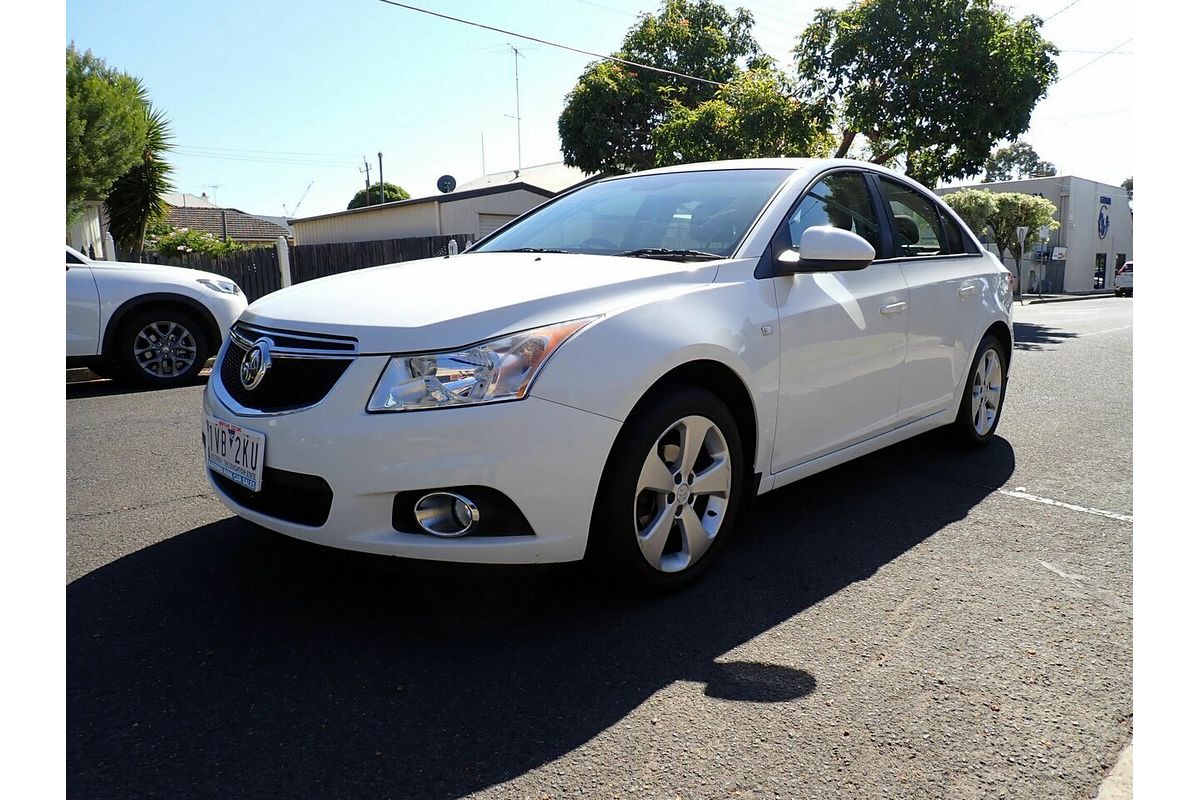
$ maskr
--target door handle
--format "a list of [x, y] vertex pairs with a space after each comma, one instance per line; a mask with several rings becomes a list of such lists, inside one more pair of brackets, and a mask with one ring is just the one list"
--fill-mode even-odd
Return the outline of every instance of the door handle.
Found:
[[961, 286], [957, 291], [960, 298], [966, 298], [975, 295], [977, 291], [977, 286], [973, 284]]
[[882, 315], [887, 316], [898, 314], [906, 310], [907, 306], [907, 302], [902, 301], [898, 302], [890, 303], [881, 307], [880, 312]]

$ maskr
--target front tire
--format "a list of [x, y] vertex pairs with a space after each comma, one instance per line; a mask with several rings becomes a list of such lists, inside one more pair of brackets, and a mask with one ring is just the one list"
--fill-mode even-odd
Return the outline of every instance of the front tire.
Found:
[[116, 338], [114, 356], [122, 377], [136, 384], [151, 388], [169, 388], [193, 382], [209, 357], [209, 345], [201, 324], [189, 314], [170, 308], [137, 311], [124, 322]]
[[694, 581], [706, 570], [730, 536], [741, 500], [744, 471], [742, 443], [735, 420], [726, 406], [713, 393], [687, 385], [670, 385], [644, 402], [620, 434], [604, 471], [595, 506], [589, 538], [589, 558], [597, 562], [605, 575], [624, 587], [642, 593], [662, 593], [680, 588]]
[[970, 447], [980, 447], [990, 441], [994, 434], [1000, 418], [1006, 392], [1008, 374], [1004, 348], [997, 337], [990, 333], [984, 336], [977, 349], [953, 428], [959, 442]]

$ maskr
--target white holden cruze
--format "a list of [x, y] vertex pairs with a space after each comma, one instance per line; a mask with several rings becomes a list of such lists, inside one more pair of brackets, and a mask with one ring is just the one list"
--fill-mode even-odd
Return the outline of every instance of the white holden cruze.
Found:
[[304, 283], [262, 298], [245, 310], [220, 354], [204, 398], [207, 473], [221, 499], [238, 514], [267, 528], [320, 544], [374, 553], [458, 562], [543, 563], [593, 558], [621, 581], [643, 588], [673, 588], [699, 575], [728, 538], [744, 500], [938, 426], [951, 426], [967, 444], [982, 445], [993, 436], [1001, 412], [1012, 353], [1011, 290], [1006, 271], [938, 197], [902, 175], [861, 161], [768, 159], [688, 165], [605, 179], [565, 194], [524, 215], [457, 256], [376, 267]]

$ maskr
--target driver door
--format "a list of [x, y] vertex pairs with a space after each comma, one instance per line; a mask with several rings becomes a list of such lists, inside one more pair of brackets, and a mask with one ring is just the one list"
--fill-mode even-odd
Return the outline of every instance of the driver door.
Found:
[[[779, 405], [772, 468], [773, 474], [893, 430], [896, 422], [908, 338], [908, 288], [898, 263], [875, 262], [864, 269], [788, 275], [772, 278], [780, 316], [779, 333], [781, 337]], [[870, 242], [880, 258], [886, 254], [888, 232], [880, 223], [880, 206], [861, 171], [843, 170], [825, 174], [796, 204], [772, 241], [772, 256], [797, 247], [805, 229], [825, 224], [850, 230]]]

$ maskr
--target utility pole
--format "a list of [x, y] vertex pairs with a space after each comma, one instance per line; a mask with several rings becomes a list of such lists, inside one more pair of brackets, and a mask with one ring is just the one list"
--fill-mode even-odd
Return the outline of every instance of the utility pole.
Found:
[[379, 166], [380, 198], [379, 200], [380, 204], [384, 204], [384, 189], [383, 182], [382, 159], [382, 153], [381, 150], [378, 154]]
[[370, 171], [371, 167], [364, 154], [363, 158], [364, 160], [364, 168], [360, 169], [360, 173], [366, 173], [365, 186], [366, 191], [365, 198], [365, 205], [370, 205], [369, 197], [370, 189]]

